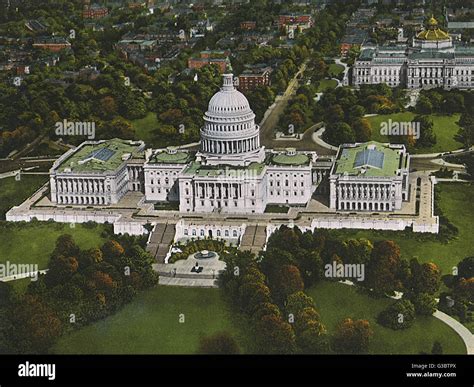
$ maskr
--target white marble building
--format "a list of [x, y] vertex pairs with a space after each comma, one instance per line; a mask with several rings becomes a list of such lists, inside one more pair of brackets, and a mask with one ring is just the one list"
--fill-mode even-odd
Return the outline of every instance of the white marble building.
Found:
[[345, 144], [340, 147], [329, 178], [330, 184], [330, 207], [339, 211], [347, 211], [356, 212], [360, 211], [379, 212], [389, 212], [401, 209], [403, 201], [409, 200], [409, 173], [410, 157], [403, 145], [382, 144], [375, 142], [361, 144]]
[[232, 74], [224, 74], [222, 88], [212, 98], [204, 118], [205, 123], [201, 131], [201, 149], [196, 152], [170, 147], [166, 149], [144, 149], [144, 144], [115, 139], [110, 141], [88, 142], [62, 156], [54, 165], [51, 171], [51, 196], [53, 202], [62, 205], [106, 206], [115, 203], [129, 191], [140, 191], [144, 193], [145, 201], [153, 203], [168, 202], [179, 202], [179, 211], [186, 213], [204, 213], [217, 212], [233, 214], [264, 213], [268, 204], [304, 206], [308, 203], [317, 187], [328, 174], [330, 166], [325, 158], [319, 162], [315, 152], [298, 152], [292, 147], [284, 151], [266, 150], [260, 144], [259, 126], [255, 122], [255, 116], [245, 96], [234, 87]]
[[59, 158], [53, 165], [50, 172], [50, 184], [51, 202], [62, 205], [76, 205], [103, 206], [117, 203], [129, 190], [141, 190], [141, 169], [139, 160], [133, 160], [144, 150], [144, 143], [114, 139], [109, 141], [88, 141], [83, 143], [77, 148], [70, 150]]
[[413, 89], [440, 87], [447, 89], [457, 88], [462, 89], [474, 89], [474, 46], [454, 44], [451, 36], [439, 28], [436, 19], [432, 18], [427, 23], [426, 29], [417, 34], [413, 39], [410, 46], [399, 45], [393, 46], [369, 46], [362, 47], [360, 55], [353, 67], [352, 76], [352, 84], [357, 87], [366, 84], [372, 84], [385, 83], [391, 87], [400, 86]]

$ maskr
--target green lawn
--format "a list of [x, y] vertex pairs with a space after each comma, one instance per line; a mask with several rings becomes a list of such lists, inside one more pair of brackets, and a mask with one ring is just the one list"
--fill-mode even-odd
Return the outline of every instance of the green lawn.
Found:
[[323, 80], [319, 81], [319, 85], [317, 91], [318, 92], [323, 92], [328, 89], [335, 88], [337, 85], [337, 81], [333, 79], [321, 79]]
[[[455, 123], [459, 121], [460, 115], [456, 114], [449, 116], [432, 114], [430, 117], [433, 121], [433, 130], [437, 137], [437, 142], [433, 147], [416, 149], [414, 153], [432, 153], [444, 151], [450, 151], [462, 148], [463, 144], [454, 139], [459, 130], [459, 126]], [[372, 126], [372, 139], [376, 141], [385, 142], [389, 142], [388, 137], [380, 134], [381, 123], [386, 122], [390, 119], [394, 122], [407, 122], [412, 121], [415, 116], [415, 114], [411, 112], [405, 112], [401, 113], [398, 113], [386, 115], [380, 115], [368, 117], [368, 119]]]
[[332, 77], [336, 77], [344, 71], [344, 66], [337, 64], [334, 63], [329, 65], [329, 75]]
[[77, 243], [81, 248], [85, 249], [100, 246], [104, 241], [100, 234], [104, 229], [104, 225], [99, 225], [95, 228], [88, 228], [77, 223], [73, 229], [67, 224], [40, 222], [35, 222], [27, 224], [9, 223], [9, 227], [0, 229], [0, 263], [8, 261], [12, 263], [34, 264], [38, 264], [40, 269], [46, 268], [51, 254], [54, 248], [56, 240], [60, 235], [67, 233], [72, 235]]
[[132, 125], [135, 131], [137, 138], [143, 141], [148, 145], [153, 142], [153, 131], [159, 126], [158, 121], [155, 113], [149, 112], [144, 118], [135, 120], [132, 121]]
[[21, 203], [48, 181], [48, 177], [41, 175], [20, 175], [20, 180], [18, 181], [13, 177], [2, 179], [0, 179], [0, 220], [5, 220], [5, 213], [12, 207]]
[[435, 237], [431, 238], [427, 238], [420, 234], [412, 233], [403, 233], [392, 231], [348, 230], [331, 230], [331, 233], [338, 236], [343, 239], [352, 238], [366, 238], [373, 241], [376, 240], [388, 239], [393, 240], [400, 246], [403, 258], [408, 260], [416, 256], [420, 262], [434, 262], [439, 266], [444, 274], [451, 274], [453, 266], [457, 265], [461, 260], [468, 256], [474, 255], [474, 234], [472, 231], [472, 219], [474, 219], [474, 207], [470, 204], [474, 202], [474, 190], [471, 184], [451, 183], [442, 183], [438, 185], [441, 190], [441, 195], [440, 206], [444, 214], [459, 230], [457, 238], [446, 243], [439, 242]]
[[[235, 333], [227, 306], [221, 298], [221, 292], [217, 289], [205, 289], [159, 286], [141, 294], [133, 301], [117, 313], [99, 322], [81, 329], [60, 339], [53, 349], [53, 353], [68, 354], [190, 354], [195, 353], [201, 337], [224, 331]], [[180, 314], [184, 315], [184, 323], [179, 323]]]
[[306, 291], [314, 300], [322, 320], [330, 334], [334, 333], [337, 325], [342, 319], [349, 317], [356, 319], [367, 319], [372, 327], [374, 335], [368, 351], [373, 354], [417, 354], [421, 352], [430, 353], [434, 341], [439, 341], [442, 345], [445, 354], [465, 354], [466, 350], [463, 342], [456, 332], [439, 320], [433, 317], [417, 317], [414, 325], [406, 330], [395, 331], [377, 324], [376, 320], [379, 313], [394, 301], [387, 298], [375, 298], [360, 292], [357, 288], [342, 284], [324, 281]]

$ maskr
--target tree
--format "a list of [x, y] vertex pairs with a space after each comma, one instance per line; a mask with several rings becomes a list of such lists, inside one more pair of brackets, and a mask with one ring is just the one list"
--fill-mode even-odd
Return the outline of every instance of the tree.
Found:
[[433, 110], [433, 106], [430, 100], [430, 99], [423, 95], [421, 95], [418, 100], [416, 106], [416, 111], [422, 114], [431, 114]]
[[436, 144], [436, 136], [433, 130], [433, 124], [432, 120], [427, 117], [429, 116], [420, 115], [416, 115], [411, 123], [419, 124], [420, 136], [416, 141], [416, 147], [430, 147]]
[[403, 300], [398, 300], [383, 311], [379, 314], [378, 318], [378, 322], [382, 325], [390, 328], [396, 330], [405, 329], [410, 327], [414, 323], [415, 317], [415, 308], [412, 302], [407, 299], [401, 299]]
[[269, 302], [265, 302], [260, 304], [255, 308], [253, 314], [250, 316], [257, 322], [261, 320], [263, 316], [270, 315], [277, 316], [275, 317], [280, 318], [282, 317], [281, 312], [277, 305], [274, 304]]
[[117, 241], [113, 240], [110, 240], [105, 243], [104, 244], [101, 249], [104, 257], [106, 260], [110, 260], [112, 261], [117, 258], [123, 255], [124, 254], [124, 250], [122, 246]]
[[36, 296], [26, 295], [16, 305], [12, 314], [12, 321], [15, 327], [14, 334], [14, 338], [21, 352], [26, 353], [46, 353], [52, 344], [61, 336], [63, 327], [61, 322], [56, 313]]
[[53, 255], [74, 256], [77, 256], [80, 250], [76, 244], [72, 236], [68, 234], [63, 234], [58, 237], [56, 241], [55, 248], [53, 252]]
[[460, 128], [459, 132], [459, 136], [467, 149], [474, 144], [474, 114], [468, 112], [464, 112], [461, 116], [459, 123]]
[[268, 354], [277, 354], [279, 353], [290, 354], [294, 352], [296, 348], [294, 332], [290, 324], [273, 315], [266, 315], [256, 324], [256, 338], [262, 352]]
[[13, 293], [13, 288], [10, 283], [6, 282], [0, 281], [0, 309], [7, 306], [11, 303], [14, 292]]
[[327, 112], [325, 121], [328, 123], [335, 123], [340, 122], [344, 120], [344, 111], [341, 106], [342, 105], [336, 104], [331, 106], [330, 106]]
[[464, 300], [468, 302], [474, 302], [474, 277], [468, 278], [470, 279], [461, 278], [456, 285], [454, 289], [454, 292], [455, 296], [462, 300]]
[[302, 291], [297, 292], [289, 295], [286, 302], [286, 309], [288, 313], [296, 314], [308, 307], [314, 307], [314, 303], [313, 299]]
[[344, 263], [349, 264], [366, 264], [370, 261], [371, 255], [373, 248], [372, 242], [366, 239], [363, 238], [359, 239], [350, 239], [343, 242], [344, 251], [343, 255], [343, 259]]
[[345, 318], [338, 326], [333, 341], [333, 346], [336, 352], [350, 354], [364, 353], [368, 351], [369, 344], [373, 334], [369, 321], [365, 320], [353, 320], [350, 318]]
[[297, 343], [302, 353], [307, 354], [318, 354], [325, 353], [329, 352], [329, 342], [327, 334], [321, 331], [320, 325], [309, 325], [305, 330], [298, 334], [297, 339]]
[[436, 310], [437, 303], [435, 298], [432, 294], [424, 293], [419, 293], [411, 296], [410, 295], [410, 299], [414, 305], [416, 314], [421, 315], [431, 316]]
[[356, 141], [359, 142], [366, 142], [370, 140], [372, 136], [372, 128], [370, 122], [365, 118], [356, 118], [352, 125], [352, 128], [355, 134]]
[[225, 355], [238, 354], [240, 353], [240, 349], [237, 343], [233, 337], [229, 333], [225, 332], [221, 332], [207, 337], [201, 338], [197, 352], [199, 354], [212, 354]]
[[275, 300], [282, 304], [284, 303], [289, 295], [296, 292], [304, 290], [304, 285], [299, 269], [294, 265], [284, 265], [277, 272], [274, 278], [271, 278], [271, 287]]
[[425, 293], [432, 294], [436, 293], [439, 289], [441, 282], [441, 272], [437, 265], [433, 263], [425, 263], [419, 264], [417, 260], [413, 259], [410, 263], [411, 272], [410, 287], [413, 292], [418, 293]]
[[465, 109], [465, 105], [464, 96], [458, 92], [456, 91], [452, 91], [446, 94], [444, 102], [442, 106], [442, 110], [450, 114], [458, 112], [463, 112]]
[[461, 277], [468, 279], [469, 278], [474, 277], [474, 256], [470, 256], [472, 257], [467, 257], [462, 260], [458, 265], [458, 276]]
[[269, 302], [270, 300], [270, 290], [264, 283], [260, 282], [245, 282], [239, 287], [240, 301], [240, 305], [242, 309], [249, 312], [254, 310], [259, 304]]
[[339, 145], [345, 143], [351, 143], [355, 142], [356, 138], [354, 131], [351, 126], [344, 122], [337, 122], [335, 123], [331, 123], [327, 125], [323, 136], [325, 140], [329, 143], [333, 145]]
[[52, 255], [49, 269], [45, 276], [45, 283], [50, 287], [54, 286], [61, 283], [66, 283], [70, 279], [73, 274], [77, 272], [79, 265], [77, 258], [73, 257], [67, 257], [61, 255], [57, 256]]
[[400, 271], [401, 267], [400, 248], [394, 241], [381, 241], [375, 244], [367, 270], [367, 283], [375, 292], [380, 294], [389, 293], [402, 288], [402, 284], [400, 280]]

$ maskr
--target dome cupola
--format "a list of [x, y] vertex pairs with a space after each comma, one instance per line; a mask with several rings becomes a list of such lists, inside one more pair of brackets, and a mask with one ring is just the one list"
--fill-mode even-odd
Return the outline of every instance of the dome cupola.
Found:
[[220, 90], [210, 100], [207, 111], [204, 116], [204, 126], [201, 130], [201, 152], [208, 160], [217, 159], [222, 163], [228, 162], [232, 164], [245, 164], [246, 160], [255, 161], [253, 155], [258, 154], [260, 159], [261, 151], [259, 135], [259, 127], [255, 122], [255, 115], [251, 109], [247, 98], [239, 91], [235, 88], [233, 75], [228, 68], [227, 73], [223, 75], [223, 84]]

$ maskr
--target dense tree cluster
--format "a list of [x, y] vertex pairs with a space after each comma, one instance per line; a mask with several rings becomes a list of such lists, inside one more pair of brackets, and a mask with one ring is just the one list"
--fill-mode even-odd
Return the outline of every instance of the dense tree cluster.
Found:
[[37, 281], [31, 283], [24, 295], [19, 296], [13, 293], [9, 284], [0, 283], [0, 292], [6, 296], [0, 306], [0, 353], [47, 353], [50, 348], [62, 334], [103, 318], [115, 312], [123, 305], [131, 301], [138, 291], [151, 287], [157, 283], [157, 275], [151, 268], [152, 259], [143, 249], [134, 237], [122, 237], [109, 240], [100, 248], [81, 250], [75, 243], [72, 237], [66, 234], [59, 237], [51, 257], [47, 274], [39, 277]]
[[444, 281], [450, 290], [441, 294], [439, 306], [441, 310], [447, 313], [458, 317], [461, 322], [470, 322], [474, 320], [473, 311], [474, 313], [474, 257], [470, 256], [463, 259], [453, 271], [453, 274], [443, 277]]
[[338, 145], [343, 143], [358, 142], [365, 142], [371, 139], [372, 133], [372, 128], [369, 121], [363, 117], [367, 114], [385, 114], [397, 112], [402, 109], [405, 96], [403, 90], [398, 88], [393, 89], [383, 83], [376, 85], [362, 85], [359, 90], [355, 91], [347, 87], [341, 87], [326, 91], [317, 105], [317, 111], [320, 118], [326, 125], [326, 130], [324, 134], [324, 139], [331, 144]]
[[420, 114], [425, 114], [440, 113], [447, 114], [462, 113], [473, 110], [474, 98], [474, 94], [472, 91], [458, 90], [445, 90], [442, 88], [435, 88], [421, 91], [415, 107], [415, 111]]
[[232, 302], [241, 312], [245, 314], [254, 332], [256, 344], [255, 351], [265, 353], [319, 353], [328, 351], [326, 331], [315, 308], [313, 300], [303, 292], [304, 284], [298, 268], [293, 265], [285, 265], [280, 268], [276, 266], [272, 268], [266, 267], [272, 274], [271, 279], [262, 271], [261, 266], [249, 252], [240, 252], [236, 251], [225, 256], [227, 268], [220, 279], [222, 288]]

